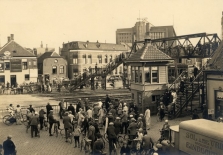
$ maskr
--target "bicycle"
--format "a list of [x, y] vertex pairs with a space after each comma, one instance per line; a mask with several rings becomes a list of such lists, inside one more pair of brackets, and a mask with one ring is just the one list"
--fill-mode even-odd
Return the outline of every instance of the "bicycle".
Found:
[[90, 154], [91, 150], [91, 141], [93, 140], [88, 139], [85, 134], [82, 134], [82, 138], [80, 144], [80, 150], [81, 152], [84, 148], [85, 154]]
[[15, 123], [16, 123], [16, 118], [14, 116], [10, 115], [5, 115], [3, 118], [3, 123], [9, 126]]
[[[119, 147], [122, 147], [123, 146], [123, 142], [126, 141], [130, 140], [129, 139], [129, 136], [127, 135], [121, 136], [123, 135], [119, 134], [117, 136], [117, 140]], [[109, 141], [108, 138], [108, 136], [106, 132], [103, 137], [103, 140], [107, 142]]]

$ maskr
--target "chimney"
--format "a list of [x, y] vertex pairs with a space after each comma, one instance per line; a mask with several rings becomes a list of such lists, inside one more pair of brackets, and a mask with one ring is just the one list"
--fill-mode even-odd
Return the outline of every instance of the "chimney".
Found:
[[10, 36], [8, 36], [8, 42], [12, 41], [11, 40]]
[[11, 40], [14, 40], [14, 34], [11, 34]]

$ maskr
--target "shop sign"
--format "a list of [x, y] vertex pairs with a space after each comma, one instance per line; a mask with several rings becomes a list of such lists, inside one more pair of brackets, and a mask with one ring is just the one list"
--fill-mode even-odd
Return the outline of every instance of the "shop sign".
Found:
[[222, 91], [218, 91], [217, 94], [217, 99], [223, 99], [223, 92]]
[[4, 61], [0, 61], [0, 72], [4, 72]]
[[11, 72], [22, 72], [22, 64], [21, 59], [11, 59], [10, 63], [11, 61]]
[[184, 152], [195, 155], [222, 155], [223, 147], [223, 141], [221, 141], [214, 139], [214, 137], [207, 136], [199, 134], [182, 129], [180, 131], [180, 140], [179, 138], [180, 144], [179, 149]]

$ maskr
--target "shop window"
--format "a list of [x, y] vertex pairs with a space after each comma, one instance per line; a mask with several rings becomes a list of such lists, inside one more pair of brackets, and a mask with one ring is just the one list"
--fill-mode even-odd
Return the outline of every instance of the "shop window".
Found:
[[158, 83], [159, 82], [158, 78], [159, 80], [158, 71], [158, 67], [152, 67], [152, 82], [154, 83]]
[[25, 74], [25, 81], [29, 81], [30, 79], [30, 75], [29, 74]]
[[53, 66], [52, 69], [52, 74], [57, 74], [57, 66]]
[[61, 65], [60, 68], [59, 72], [61, 73], [59, 74], [64, 74], [64, 66]]
[[144, 67], [145, 81], [146, 83], [150, 83], [151, 82], [150, 77], [150, 67]]
[[10, 70], [10, 62], [5, 62], [5, 70]]
[[22, 69], [24, 70], [28, 69], [28, 65], [27, 62], [22, 62]]

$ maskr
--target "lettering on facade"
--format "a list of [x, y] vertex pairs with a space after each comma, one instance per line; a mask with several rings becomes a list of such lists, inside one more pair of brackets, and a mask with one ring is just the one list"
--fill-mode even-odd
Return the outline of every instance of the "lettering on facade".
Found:
[[11, 59], [11, 72], [22, 72], [22, 64], [21, 59]]
[[180, 136], [180, 142], [181, 140], [180, 146], [180, 150], [190, 154], [205, 155], [221, 155], [223, 151], [223, 141], [221, 141], [215, 140], [209, 137], [208, 137], [195, 133], [184, 130], [180, 130], [184, 133], [181, 135]]

